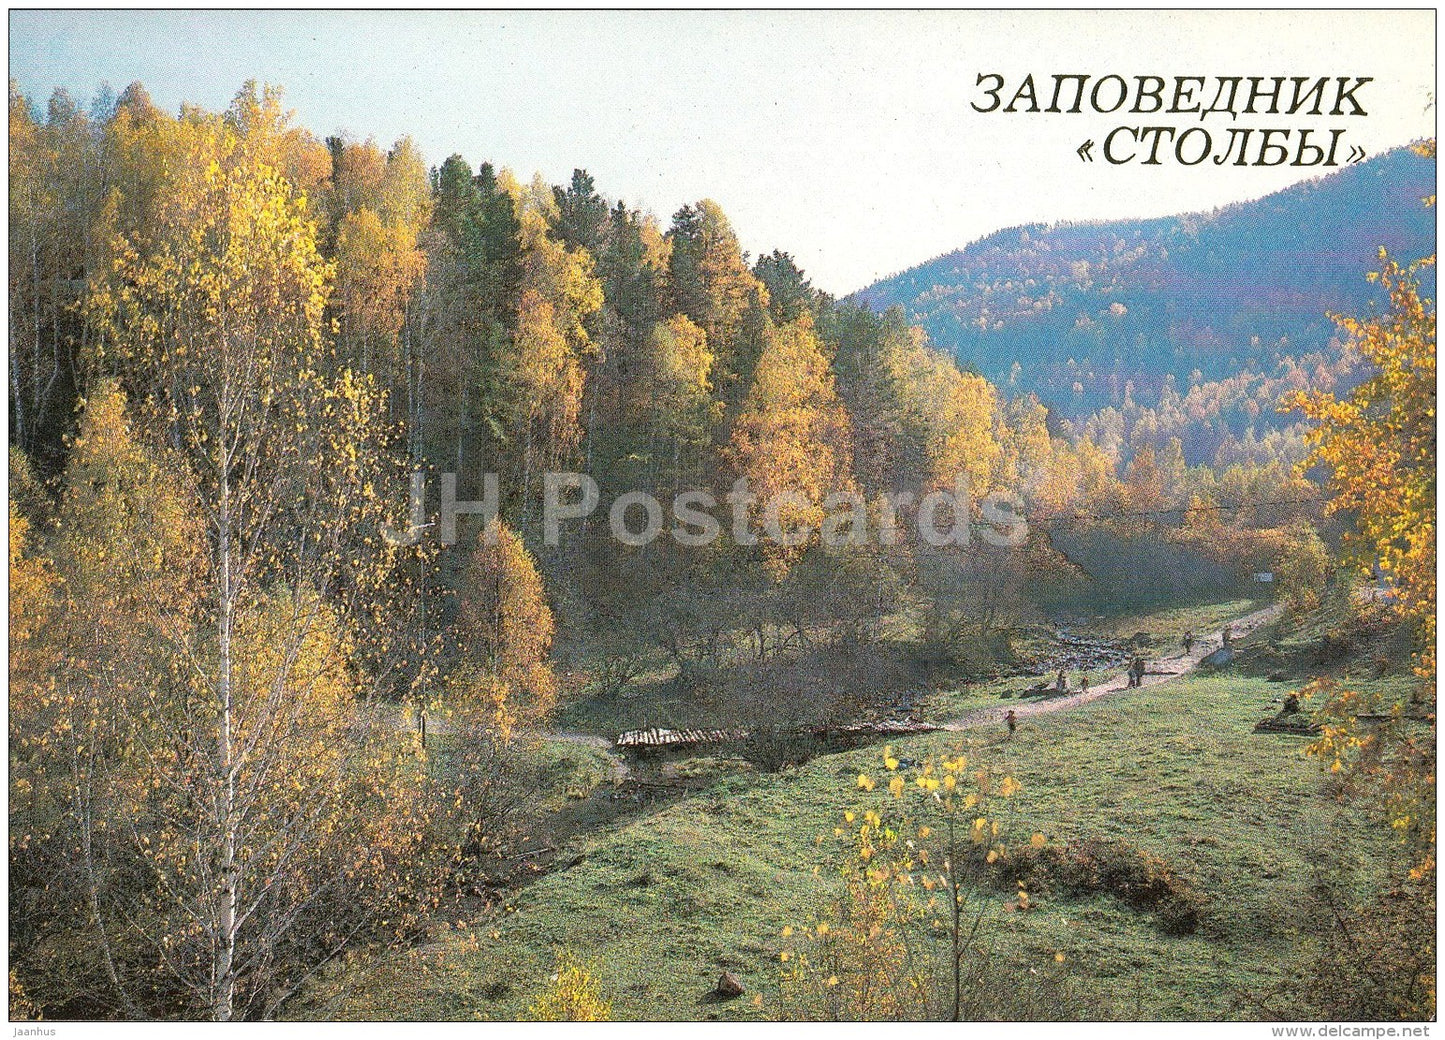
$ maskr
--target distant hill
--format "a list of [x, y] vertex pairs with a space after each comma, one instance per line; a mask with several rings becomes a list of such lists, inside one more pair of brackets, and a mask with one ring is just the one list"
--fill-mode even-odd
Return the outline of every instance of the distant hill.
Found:
[[1270, 370], [1282, 359], [1338, 347], [1328, 312], [1358, 312], [1369, 305], [1374, 288], [1365, 279], [1382, 245], [1403, 259], [1434, 253], [1435, 218], [1420, 200], [1435, 193], [1434, 162], [1403, 148], [1255, 201], [1203, 213], [1156, 219], [1009, 228], [861, 290], [852, 298], [878, 310], [901, 304], [911, 322], [924, 326], [933, 342], [1009, 390], [1035, 391], [1061, 415], [1083, 416], [1122, 400], [1126, 382], [1132, 381], [1136, 398], [1153, 398], [1171, 374], [1181, 387], [1191, 379], [1215, 380], [1244, 370]]

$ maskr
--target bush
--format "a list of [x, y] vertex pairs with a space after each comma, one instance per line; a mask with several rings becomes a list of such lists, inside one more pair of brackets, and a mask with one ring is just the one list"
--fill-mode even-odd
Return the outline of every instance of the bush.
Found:
[[[927, 985], [929, 964], [909, 942], [909, 935], [921, 916], [918, 906], [895, 886], [878, 883], [863, 870], [846, 870], [844, 895], [834, 903], [826, 920], [802, 929], [794, 948], [780, 951], [781, 974], [779, 1018], [807, 1021], [905, 1021], [931, 1018]], [[782, 932], [786, 939], [795, 931], [790, 926]]]
[[1331, 576], [1332, 566], [1328, 549], [1312, 526], [1302, 522], [1287, 531], [1275, 566], [1278, 592], [1291, 614], [1298, 616], [1309, 613], [1321, 605]]
[[[987, 879], [969, 864], [996, 863], [1003, 852], [1000, 813], [1022, 786], [1010, 776], [968, 771], [965, 755], [945, 755], [918, 763], [898, 759], [885, 747], [882, 774], [858, 773], [854, 787], [878, 807], [845, 811], [834, 833], [848, 851], [841, 870], [845, 890], [818, 921], [781, 930], [787, 945], [779, 951], [781, 1005], [777, 1017], [806, 1020], [1053, 1020], [1100, 1017], [1100, 1010], [1073, 994], [1066, 954], [1057, 950], [1052, 957], [1004, 957], [994, 950], [995, 900], [984, 890]], [[1020, 888], [1016, 910], [1028, 909], [1028, 893]], [[1030, 849], [1042, 848], [1043, 836], [1035, 836]]]
[[609, 1021], [611, 1016], [611, 1002], [603, 996], [601, 984], [590, 967], [566, 949], [557, 952], [555, 971], [548, 986], [528, 1009], [527, 1018], [532, 1021], [575, 1022]]
[[1153, 911], [1165, 933], [1176, 935], [1192, 934], [1197, 928], [1206, 902], [1200, 893], [1176, 873], [1166, 862], [1123, 841], [1086, 840], [1064, 845], [1024, 845], [1007, 849], [989, 868], [999, 886], [1014, 886], [1044, 893], [1061, 891], [1073, 897], [1108, 892], [1135, 909]]

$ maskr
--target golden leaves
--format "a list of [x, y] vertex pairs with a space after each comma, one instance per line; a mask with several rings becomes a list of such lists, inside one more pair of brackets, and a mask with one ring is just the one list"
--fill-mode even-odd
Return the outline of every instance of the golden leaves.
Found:
[[[1335, 317], [1375, 373], [1343, 399], [1326, 392], [1297, 392], [1281, 400], [1281, 409], [1297, 409], [1316, 424], [1306, 434], [1313, 451], [1301, 466], [1324, 466], [1330, 474], [1328, 512], [1354, 517], [1345, 543], [1360, 570], [1374, 578], [1375, 567], [1395, 592], [1390, 608], [1410, 626], [1420, 648], [1415, 669], [1429, 684], [1432, 701], [1435, 669], [1436, 584], [1435, 497], [1436, 322], [1433, 303], [1420, 294], [1419, 271], [1434, 264], [1434, 257], [1403, 267], [1381, 251], [1382, 267], [1374, 279], [1389, 296], [1389, 309], [1369, 319]], [[1415, 755], [1408, 737], [1397, 727], [1362, 730], [1357, 716], [1365, 712], [1362, 695], [1332, 683], [1316, 685], [1330, 694], [1319, 715], [1323, 733], [1308, 750], [1329, 763], [1332, 774], [1350, 770], [1357, 777], [1376, 782], [1393, 820], [1434, 820], [1433, 755]], [[1433, 857], [1434, 828], [1432, 823], [1395, 828], [1417, 842], [1420, 858]], [[1301, 564], [1319, 567], [1307, 554]], [[1393, 714], [1389, 704], [1373, 708]]]
[[555, 699], [558, 684], [548, 661], [555, 627], [536, 562], [519, 537], [505, 524], [498, 522], [490, 545], [484, 535], [470, 558], [462, 586], [458, 625], [468, 644], [471, 663], [489, 678], [484, 699], [499, 710], [506, 704], [532, 719], [547, 714]]
[[528, 1017], [535, 1021], [608, 1021], [611, 1016], [611, 1002], [603, 995], [601, 983], [591, 965], [582, 961], [568, 950], [558, 950], [555, 968], [547, 988], [528, 1009]]
[[[725, 454], [759, 502], [777, 510], [777, 522], [784, 534], [803, 528], [811, 529], [810, 539], [816, 539], [825, 516], [824, 501], [829, 494], [853, 491], [851, 427], [845, 410], [836, 393], [833, 376], [809, 315], [805, 314], [793, 322], [769, 334]], [[778, 575], [785, 572], [802, 545], [770, 548], [770, 565]]]

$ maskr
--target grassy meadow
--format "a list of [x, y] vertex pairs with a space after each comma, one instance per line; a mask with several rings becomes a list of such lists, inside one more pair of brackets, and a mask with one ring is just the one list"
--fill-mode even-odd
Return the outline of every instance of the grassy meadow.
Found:
[[[1040, 832], [1051, 842], [1120, 838], [1161, 859], [1206, 898], [1201, 925], [1192, 936], [1168, 936], [1152, 917], [1107, 894], [1078, 898], [1038, 898], [1028, 914], [1007, 910], [1008, 892], [989, 892], [983, 943], [1011, 964], [1066, 974], [1075, 1017], [1142, 1019], [1258, 1019], [1267, 993], [1297, 961], [1320, 911], [1310, 892], [1320, 878], [1362, 893], [1383, 876], [1392, 851], [1391, 838], [1357, 806], [1336, 798], [1320, 765], [1304, 756], [1300, 737], [1253, 733], [1253, 724], [1276, 711], [1286, 686], [1230, 669], [1113, 696], [1070, 711], [1028, 719], [1012, 741], [991, 730], [931, 734], [893, 744], [894, 754], [906, 760], [963, 749], [973, 766], [1008, 773], [1022, 784], [1005, 821], [1013, 841]], [[788, 1014], [778, 983], [784, 928], [826, 920], [838, 891], [843, 850], [832, 833], [845, 809], [863, 810], [888, 798], [882, 787], [866, 794], [853, 783], [859, 772], [881, 773], [881, 745], [823, 757], [773, 775], [736, 771], [681, 801], [575, 838], [553, 871], [511, 893], [504, 906], [473, 919], [438, 921], [427, 941], [406, 952], [356, 957], [332, 973], [295, 1014], [340, 1019], [505, 1019], [523, 1016], [548, 977], [556, 950], [566, 947], [590, 961], [621, 1019], [763, 1019]], [[745, 996], [721, 1003], [709, 992], [724, 969], [743, 981]], [[590, 751], [578, 763], [597, 773]]]

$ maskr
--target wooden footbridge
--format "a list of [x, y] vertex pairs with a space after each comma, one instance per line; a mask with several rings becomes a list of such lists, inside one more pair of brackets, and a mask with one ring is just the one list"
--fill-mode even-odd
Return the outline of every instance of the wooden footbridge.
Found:
[[705, 749], [721, 750], [745, 745], [756, 739], [789, 739], [812, 740], [823, 745], [868, 741], [896, 736], [900, 737], [936, 731], [939, 726], [907, 719], [895, 719], [830, 726], [798, 727], [781, 727], [763, 732], [740, 729], [671, 729], [653, 727], [623, 732], [615, 738], [614, 748], [620, 752], [641, 757], [673, 755]]

